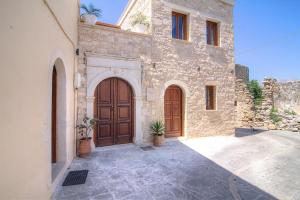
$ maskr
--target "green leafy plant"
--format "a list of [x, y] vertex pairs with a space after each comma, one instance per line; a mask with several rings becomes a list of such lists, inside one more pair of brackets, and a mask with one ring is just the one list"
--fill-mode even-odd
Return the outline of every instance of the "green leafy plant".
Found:
[[93, 4], [89, 4], [89, 6], [85, 5], [86, 4], [81, 4], [80, 7], [83, 11], [82, 15], [87, 14], [91, 15], [95, 15], [97, 17], [102, 17], [102, 10], [100, 9], [95, 8]]
[[97, 119], [90, 118], [86, 117], [84, 117], [84, 118], [80, 124], [75, 127], [78, 128], [78, 133], [80, 137], [80, 139], [86, 139], [86, 140], [91, 138], [90, 133], [91, 135], [91, 131], [99, 120]]
[[278, 111], [275, 107], [273, 107], [270, 113], [270, 118], [273, 123], [273, 124], [277, 124], [282, 121], [282, 118], [279, 116]]
[[254, 99], [255, 106], [261, 105], [263, 97], [262, 92], [262, 88], [260, 86], [258, 81], [256, 80], [252, 80], [247, 84], [248, 88]]
[[160, 136], [164, 135], [165, 127], [163, 122], [161, 121], [155, 121], [151, 124], [150, 128], [152, 132], [153, 135], [156, 136]]
[[298, 114], [295, 112], [295, 111], [287, 109], [285, 109], [284, 112], [285, 114], [294, 116]]
[[142, 12], [138, 12], [137, 14], [131, 17], [132, 18], [131, 21], [131, 25], [134, 26], [138, 24], [142, 24], [148, 27], [150, 26], [150, 23], [148, 17], [143, 14]]

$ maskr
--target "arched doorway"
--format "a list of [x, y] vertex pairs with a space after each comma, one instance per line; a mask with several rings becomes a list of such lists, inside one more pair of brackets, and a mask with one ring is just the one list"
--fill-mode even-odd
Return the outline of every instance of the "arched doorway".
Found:
[[59, 58], [57, 58], [51, 68], [50, 82], [51, 80], [50, 87], [51, 85], [50, 94], [50, 107], [51, 105], [50, 111], [51, 113], [49, 117], [51, 119], [50, 128], [51, 128], [50, 137], [51, 139], [49, 143], [50, 151], [52, 181], [54, 181], [63, 168], [65, 164], [67, 157], [67, 119], [66, 121], [67, 113], [67, 106], [66, 102], [67, 102], [66, 96], [67, 96], [66, 76], [65, 67], [63, 61]]
[[52, 103], [51, 122], [51, 150], [52, 148], [51, 155], [52, 163], [56, 163], [57, 161], [57, 122], [57, 73], [55, 65], [53, 68], [52, 77]]
[[164, 97], [164, 107], [165, 127], [165, 137], [179, 137], [183, 135], [183, 113], [182, 96], [182, 92], [181, 88], [175, 85], [171, 85], [166, 89]]
[[117, 144], [131, 143], [133, 139], [134, 135], [133, 131], [134, 117], [134, 105], [133, 92], [131, 86], [125, 81], [119, 78], [114, 77], [103, 80], [95, 89], [94, 116], [95, 118], [99, 119], [94, 131], [94, 142], [97, 147], [106, 146]]

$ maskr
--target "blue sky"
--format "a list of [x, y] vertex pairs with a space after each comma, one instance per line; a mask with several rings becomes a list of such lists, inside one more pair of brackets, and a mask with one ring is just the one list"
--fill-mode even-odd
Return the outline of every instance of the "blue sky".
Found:
[[[282, 80], [289, 80], [300, 79], [300, 0], [236, 0], [234, 12], [235, 49], [235, 58], [237, 63], [249, 66], [251, 79], [256, 79], [261, 81], [264, 77], [269, 76]], [[109, 23], [116, 23], [123, 10], [127, 3], [127, 0], [81, 0], [81, 2], [86, 4], [93, 3], [97, 8], [101, 8], [103, 12], [103, 16], [99, 20]]]

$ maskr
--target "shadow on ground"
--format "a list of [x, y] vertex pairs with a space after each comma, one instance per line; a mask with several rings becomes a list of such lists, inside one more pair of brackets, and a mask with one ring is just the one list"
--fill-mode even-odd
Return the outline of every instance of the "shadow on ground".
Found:
[[251, 136], [262, 133], [267, 131], [266, 129], [256, 128], [236, 128], [235, 131], [235, 136], [238, 137], [242, 137]]
[[145, 151], [138, 147], [132, 145], [126, 146], [122, 146], [118, 149], [104, 149], [94, 153], [88, 159], [75, 159], [72, 164], [70, 170], [77, 170], [88, 169], [89, 172], [86, 184], [82, 185], [63, 187], [59, 186], [53, 196], [53, 199], [65, 200], [86, 199], [104, 199], [149, 200], [153, 199], [158, 200], [223, 200], [242, 199], [246, 200], [259, 199], [267, 199], [272, 200], [276, 198], [257, 187], [238, 177], [209, 159], [176, 140], [167, 143], [160, 148]]

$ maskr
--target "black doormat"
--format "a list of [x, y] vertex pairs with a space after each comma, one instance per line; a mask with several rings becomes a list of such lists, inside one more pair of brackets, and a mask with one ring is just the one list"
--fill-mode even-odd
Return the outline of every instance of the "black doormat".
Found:
[[147, 151], [156, 150], [151, 146], [143, 146], [145, 147], [140, 147], [143, 151]]
[[70, 171], [64, 181], [62, 185], [63, 186], [69, 186], [74, 185], [85, 184], [88, 173], [88, 170], [80, 170], [76, 171]]

